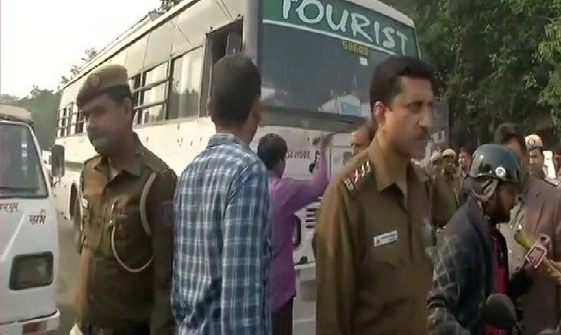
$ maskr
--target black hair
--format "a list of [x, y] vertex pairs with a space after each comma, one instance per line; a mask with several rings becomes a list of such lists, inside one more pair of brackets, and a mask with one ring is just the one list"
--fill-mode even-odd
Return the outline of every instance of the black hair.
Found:
[[107, 94], [109, 98], [113, 101], [118, 104], [122, 104], [127, 99], [131, 101], [131, 119], [134, 120], [136, 112], [134, 104], [133, 95], [131, 90], [128, 85], [119, 85], [115, 86], [109, 87], [101, 91], [101, 94]]
[[102, 91], [102, 95], [103, 93], [107, 94], [110, 99], [117, 103], [122, 103], [125, 99], [129, 99], [132, 103], [133, 101], [133, 96], [130, 87], [127, 85], [119, 85], [111, 87], [110, 87]]
[[390, 56], [375, 67], [370, 86], [370, 101], [371, 109], [374, 108], [375, 103], [379, 101], [389, 106], [392, 101], [402, 90], [402, 77], [406, 77], [418, 79], [425, 79], [431, 83], [433, 90], [435, 89], [434, 71], [427, 63], [417, 58], [406, 56]]
[[515, 140], [520, 147], [524, 152], [527, 150], [524, 136], [522, 131], [519, 125], [511, 122], [507, 122], [499, 125], [495, 131], [494, 136], [494, 140], [495, 144], [504, 145], [508, 144], [510, 141]]
[[212, 103], [212, 107], [210, 111], [211, 117], [214, 123], [220, 126], [239, 126], [244, 124], [249, 118], [251, 107], [261, 95], [261, 76], [258, 69], [251, 59], [241, 54], [227, 55], [214, 64], [212, 72], [211, 91], [210, 95]]
[[553, 153], [557, 155], [561, 155], [561, 143], [559, 143], [555, 145], [552, 151], [553, 151]]
[[472, 156], [475, 150], [476, 149], [474, 145], [470, 144], [467, 144], [463, 146], [459, 149], [459, 152], [463, 152], [467, 153], [470, 157]]
[[282, 137], [278, 135], [273, 133], [269, 133], [262, 137], [259, 141], [258, 146], [257, 153], [259, 157], [265, 165], [268, 170], [272, 170], [275, 166], [278, 163], [286, 157], [288, 150], [286, 141]]

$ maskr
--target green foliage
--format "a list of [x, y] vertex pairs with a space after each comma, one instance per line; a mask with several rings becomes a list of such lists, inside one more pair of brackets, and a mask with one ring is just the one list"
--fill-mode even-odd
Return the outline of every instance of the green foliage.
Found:
[[[561, 120], [561, 0], [544, 1], [522, 0], [419, 0], [415, 2], [400, 0], [386, 0], [388, 4], [406, 13], [415, 20], [424, 57], [436, 68], [442, 94], [450, 101], [457, 135], [461, 138], [474, 133], [481, 140], [486, 140], [499, 123], [507, 120], [522, 123], [529, 130], [535, 128], [539, 120], [553, 116], [553, 120]], [[561, 129], [559, 121], [555, 127]]]
[[18, 106], [26, 109], [32, 113], [37, 137], [40, 145], [43, 150], [48, 150], [54, 143], [55, 136], [59, 102], [60, 102], [60, 92], [55, 92], [45, 89], [41, 89], [35, 86], [25, 98], [19, 98], [8, 95], [0, 95], [0, 103]]
[[160, 6], [162, 10], [168, 10], [182, 1], [183, 0], [160, 0]]
[[[22, 98], [4, 94], [0, 95], [0, 104], [5, 104], [23, 107], [32, 113], [37, 137], [40, 145], [43, 150], [48, 150], [54, 143], [56, 133], [58, 110], [61, 96], [61, 92], [44, 89], [34, 86], [27, 96]], [[70, 81], [72, 77], [78, 74], [81, 68], [81, 65], [73, 65], [70, 70], [70, 76], [62, 76], [59, 87], [60, 88]], [[97, 51], [93, 48], [89, 48], [85, 50], [84, 55], [81, 59], [83, 64], [87, 63], [97, 55]]]
[[81, 59], [82, 63], [81, 65], [77, 65], [75, 64], [71, 66], [69, 75], [62, 75], [59, 82], [59, 88], [61, 88], [72, 80], [72, 78], [76, 76], [80, 71], [83, 65], [87, 63], [97, 56], [98, 52], [95, 48], [89, 48], [84, 51], [84, 55]]

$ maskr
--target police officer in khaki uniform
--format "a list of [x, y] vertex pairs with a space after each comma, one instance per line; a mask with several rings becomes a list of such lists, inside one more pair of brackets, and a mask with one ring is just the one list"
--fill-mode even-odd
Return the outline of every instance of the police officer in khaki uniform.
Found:
[[559, 185], [559, 181], [557, 179], [551, 178], [547, 176], [544, 164], [545, 159], [543, 151], [543, 141], [537, 134], [531, 134], [525, 137], [526, 146], [528, 151], [529, 157], [529, 167], [531, 175], [539, 179], [543, 180], [552, 185], [556, 187], [560, 186]]
[[425, 334], [426, 324], [426, 300], [431, 281], [431, 262], [427, 253], [433, 240], [430, 225], [429, 201], [430, 185], [426, 173], [410, 160], [423, 157], [432, 121], [433, 87], [433, 71], [422, 60], [404, 56], [392, 56], [379, 64], [374, 73], [370, 90], [371, 107], [378, 126], [376, 136], [368, 148], [357, 155], [348, 163], [341, 175], [333, 178], [323, 198], [317, 221], [316, 258], [317, 303], [316, 328], [319, 335]]
[[455, 164], [456, 160], [456, 152], [452, 149], [446, 149], [441, 153], [442, 168], [442, 172], [434, 175], [433, 182], [433, 199], [432, 204], [434, 213], [433, 218], [434, 224], [439, 227], [444, 227], [455, 213], [460, 205], [460, 196], [461, 194], [460, 181]]
[[88, 137], [98, 155], [85, 162], [81, 180], [83, 243], [80, 265], [80, 281], [77, 294], [78, 327], [84, 334], [99, 335], [163, 335], [173, 334], [174, 328], [170, 304], [170, 293], [173, 245], [172, 224], [172, 205], [176, 180], [176, 175], [162, 160], [142, 145], [138, 137], [132, 129], [134, 114], [131, 90], [128, 84], [128, 75], [124, 66], [110, 65], [98, 69], [88, 76], [77, 95], [77, 105], [86, 123]]
[[434, 177], [442, 173], [442, 160], [441, 153], [438, 151], [434, 151], [431, 156], [430, 159], [430, 167], [429, 169], [432, 176]]

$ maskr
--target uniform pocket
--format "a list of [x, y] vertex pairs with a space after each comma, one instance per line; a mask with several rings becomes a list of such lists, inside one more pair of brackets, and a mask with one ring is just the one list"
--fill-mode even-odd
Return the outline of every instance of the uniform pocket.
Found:
[[375, 264], [387, 266], [393, 269], [397, 268], [402, 262], [402, 258], [403, 252], [399, 243], [391, 243], [385, 245], [376, 247], [372, 247], [370, 251], [370, 256]]
[[375, 294], [383, 303], [390, 303], [394, 301], [400, 300], [408, 295], [407, 290], [407, 286], [411, 285], [407, 280], [414, 280], [414, 278], [406, 278], [406, 271], [407, 267], [405, 263], [403, 246], [396, 242], [381, 246], [369, 248], [363, 263], [364, 271], [364, 277], [360, 279], [365, 285], [370, 287]]
[[139, 272], [148, 267], [151, 262], [152, 256], [150, 239], [145, 233], [140, 220], [139, 206], [126, 204], [119, 207], [114, 207], [111, 214], [111, 219], [107, 227], [109, 239], [107, 249], [121, 266], [125, 270], [132, 273]]
[[127, 238], [131, 237], [135, 238], [141, 232], [138, 228], [142, 229], [140, 221], [140, 216], [139, 207], [136, 205], [125, 205], [112, 211], [112, 224], [114, 225], [116, 230], [115, 235], [118, 238], [129, 239]]

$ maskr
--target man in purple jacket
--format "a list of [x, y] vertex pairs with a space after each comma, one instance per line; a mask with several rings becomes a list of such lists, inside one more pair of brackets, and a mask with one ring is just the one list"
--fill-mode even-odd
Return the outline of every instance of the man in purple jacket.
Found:
[[276, 134], [270, 133], [261, 138], [258, 145], [258, 155], [265, 165], [269, 173], [269, 190], [271, 205], [271, 211], [273, 227], [272, 234], [272, 256], [270, 290], [271, 305], [273, 313], [273, 335], [292, 335], [292, 318], [293, 300], [296, 294], [296, 288], [295, 284], [296, 276], [293, 259], [293, 233], [300, 219], [294, 213], [315, 201], [323, 194], [328, 184], [328, 176], [327, 161], [325, 151], [331, 143], [332, 135], [323, 136], [320, 140], [320, 151], [319, 164], [313, 172], [313, 179], [309, 181], [301, 181], [283, 177], [288, 149], [285, 139]]

